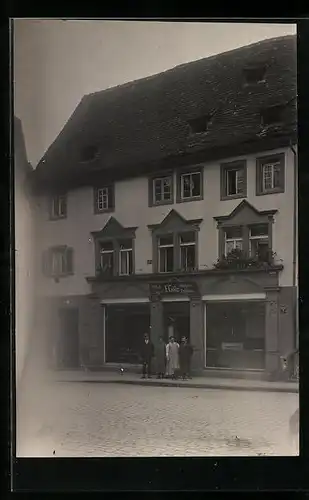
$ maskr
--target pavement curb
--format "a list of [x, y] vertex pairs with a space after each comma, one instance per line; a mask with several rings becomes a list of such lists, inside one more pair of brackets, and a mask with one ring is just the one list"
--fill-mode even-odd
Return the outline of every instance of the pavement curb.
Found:
[[145, 386], [170, 387], [179, 387], [201, 389], [211, 389], [216, 390], [220, 389], [225, 390], [244, 391], [273, 392], [298, 393], [298, 388], [293, 387], [259, 386], [229, 385], [231, 384], [213, 384], [188, 382], [182, 383], [184, 382], [156, 381], [129, 380], [109, 379], [104, 380], [92, 378], [94, 379], [57, 379], [58, 382], [92, 383], [101, 383], [106, 384], [110, 383], [115, 384], [121, 384]]

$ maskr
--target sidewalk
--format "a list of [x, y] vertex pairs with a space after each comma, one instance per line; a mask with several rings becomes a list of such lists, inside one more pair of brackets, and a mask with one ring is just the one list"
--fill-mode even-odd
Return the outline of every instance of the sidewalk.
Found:
[[252, 391], [281, 392], [294, 393], [299, 393], [299, 387], [297, 382], [274, 382], [254, 380], [207, 377], [195, 377], [189, 381], [177, 380], [176, 381], [167, 379], [159, 380], [155, 378], [150, 379], [141, 379], [140, 374], [125, 373], [122, 375], [118, 372], [87, 372], [81, 371], [59, 371], [53, 373], [53, 379], [60, 382], [77, 382], [100, 383], [112, 383], [150, 386], [173, 387], [171, 386], [192, 388], [233, 390]]

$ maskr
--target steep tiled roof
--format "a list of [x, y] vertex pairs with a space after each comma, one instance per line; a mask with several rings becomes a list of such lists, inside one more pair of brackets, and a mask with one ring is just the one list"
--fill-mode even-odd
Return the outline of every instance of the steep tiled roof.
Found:
[[[260, 143], [267, 137], [292, 136], [296, 134], [296, 36], [286, 36], [267, 40], [207, 58], [181, 65], [159, 74], [89, 95], [85, 96], [59, 135], [38, 165], [36, 176], [49, 181], [56, 177], [71, 178], [93, 170], [114, 172], [118, 169], [130, 169], [130, 166], [155, 162], [159, 163], [166, 158], [194, 154], [198, 151], [205, 151], [205, 160], [209, 151], [221, 150], [225, 147], [253, 142]], [[277, 126], [263, 129], [261, 125], [261, 110], [276, 104], [284, 104], [283, 122]], [[266, 65], [264, 81], [251, 85], [245, 85], [244, 74], [245, 68]], [[189, 120], [212, 115], [206, 133], [196, 134], [190, 132]], [[92, 161], [82, 161], [82, 151], [92, 147], [98, 153]]]

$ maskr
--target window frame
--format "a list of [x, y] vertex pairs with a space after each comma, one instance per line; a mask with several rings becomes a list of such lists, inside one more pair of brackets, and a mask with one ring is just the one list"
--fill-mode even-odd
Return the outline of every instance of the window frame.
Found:
[[[256, 195], [261, 196], [273, 194], [284, 193], [285, 191], [285, 153], [279, 153], [272, 155], [264, 156], [256, 158]], [[280, 168], [279, 173], [279, 186], [270, 189], [264, 190], [264, 167], [268, 164], [279, 164]]]
[[[160, 274], [168, 274], [174, 272], [175, 266], [175, 237], [173, 233], [169, 233], [172, 237], [172, 243], [163, 245], [160, 244], [160, 239], [169, 236], [168, 234], [162, 234], [157, 236], [157, 272]], [[161, 254], [160, 250], [162, 249], [166, 249], [168, 248], [172, 248], [173, 250], [173, 269], [170, 271], [160, 271], [160, 266], [161, 260], [160, 256]]]
[[[195, 167], [183, 169], [177, 172], [177, 177], [176, 181], [177, 185], [177, 190], [176, 203], [181, 203], [199, 201], [203, 200], [204, 195], [203, 191], [204, 191], [203, 187], [204, 177], [204, 169], [203, 165], [198, 167]], [[195, 196], [183, 197], [183, 190], [182, 179], [186, 176], [190, 176], [195, 174], [199, 174], [200, 178], [200, 194]]]
[[[49, 216], [50, 220], [55, 220], [66, 219], [68, 214], [68, 207], [67, 209], [68, 203], [68, 197], [67, 193], [60, 193], [51, 195], [49, 203]], [[55, 203], [56, 199], [58, 203], [58, 208], [61, 201], [63, 199], [64, 203], [65, 208], [64, 213], [60, 214], [55, 212], [54, 207], [55, 209]]]
[[[93, 199], [94, 203], [94, 213], [96, 214], [109, 213], [114, 211], [115, 209], [115, 186], [112, 182], [108, 184], [102, 185], [94, 187]], [[107, 189], [108, 205], [108, 206], [109, 207], [100, 209], [99, 206], [99, 194], [103, 189]]]
[[[119, 265], [118, 263], [119, 276], [129, 276], [133, 274], [133, 241], [131, 238], [130, 243], [131, 243], [130, 248], [121, 248], [121, 243], [119, 246]], [[130, 261], [128, 261], [129, 254], [131, 254], [132, 272], [124, 273], [121, 272], [122, 263], [121, 258], [123, 253], [126, 253], [127, 254], [126, 261], [129, 269], [130, 265]], [[119, 242], [120, 244], [120, 239]]]
[[[269, 224], [265, 223], [250, 225], [248, 234], [249, 238], [249, 243], [248, 247], [249, 251], [249, 256], [252, 257], [256, 257], [256, 253], [254, 256], [252, 253], [252, 241], [262, 241], [267, 242], [268, 251], [271, 251], [270, 244], [270, 237]], [[267, 226], [267, 233], [266, 233], [262, 235], [253, 236], [251, 235], [251, 231], [254, 226], [258, 226], [259, 225], [263, 225]]]
[[[246, 160], [237, 160], [235, 161], [221, 164], [220, 174], [221, 178], [221, 183], [220, 181], [221, 189], [221, 198], [220, 196], [221, 201], [233, 199], [239, 199], [247, 197], [247, 164]], [[228, 195], [228, 172], [233, 171], [240, 171], [241, 169], [243, 172], [243, 180], [244, 188], [243, 193], [239, 193]]]
[[[243, 251], [244, 251], [244, 237], [243, 230], [242, 226], [228, 226], [223, 228], [224, 232], [224, 255], [227, 256], [234, 250], [238, 248], [237, 247], [234, 243], [233, 248], [231, 251], [227, 252], [227, 243], [233, 242], [235, 243], [241, 241], [241, 246], [240, 250]], [[241, 229], [241, 235], [240, 237], [228, 238], [226, 236], [227, 230], [234, 228], [236, 228], [236, 227]]]
[[[197, 242], [196, 231], [192, 230], [188, 230], [187, 232], [183, 231], [179, 233], [178, 232], [179, 244], [179, 265], [181, 272], [185, 272], [196, 271], [197, 269]], [[190, 247], [194, 247], [194, 267], [192, 268], [184, 268], [182, 265], [182, 248], [185, 248]], [[186, 234], [190, 234], [188, 233], [192, 233], [194, 237], [192, 241], [184, 243], [181, 242], [181, 237]]]
[[[107, 277], [124, 276], [131, 276], [135, 274], [135, 252], [134, 237], [129, 237], [122, 236], [115, 238], [98, 238], [95, 240], [96, 250], [96, 274], [102, 273], [101, 254], [113, 254], [113, 266], [111, 274], [106, 274]], [[131, 252], [132, 260], [132, 272], [128, 274], [121, 273], [121, 252]], [[121, 247], [121, 242], [126, 240], [131, 242], [131, 248], [122, 250]], [[111, 243], [113, 248], [111, 250], [101, 251], [100, 246], [107, 243]]]
[[[148, 192], [149, 190], [148, 203], [149, 207], [167, 205], [174, 203], [174, 171], [160, 171], [162, 172], [157, 172], [148, 177]], [[155, 188], [154, 188], [156, 180], [163, 180], [167, 178], [169, 178], [171, 183], [171, 195], [169, 200], [165, 200], [157, 201], [155, 199]]]

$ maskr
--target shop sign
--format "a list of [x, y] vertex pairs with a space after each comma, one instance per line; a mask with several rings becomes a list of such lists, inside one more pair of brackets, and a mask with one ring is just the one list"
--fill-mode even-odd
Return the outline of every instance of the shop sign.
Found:
[[195, 295], [199, 294], [197, 288], [196, 283], [190, 282], [168, 282], [164, 283], [150, 283], [150, 291], [151, 295], [161, 295], [176, 294], [191, 295]]

